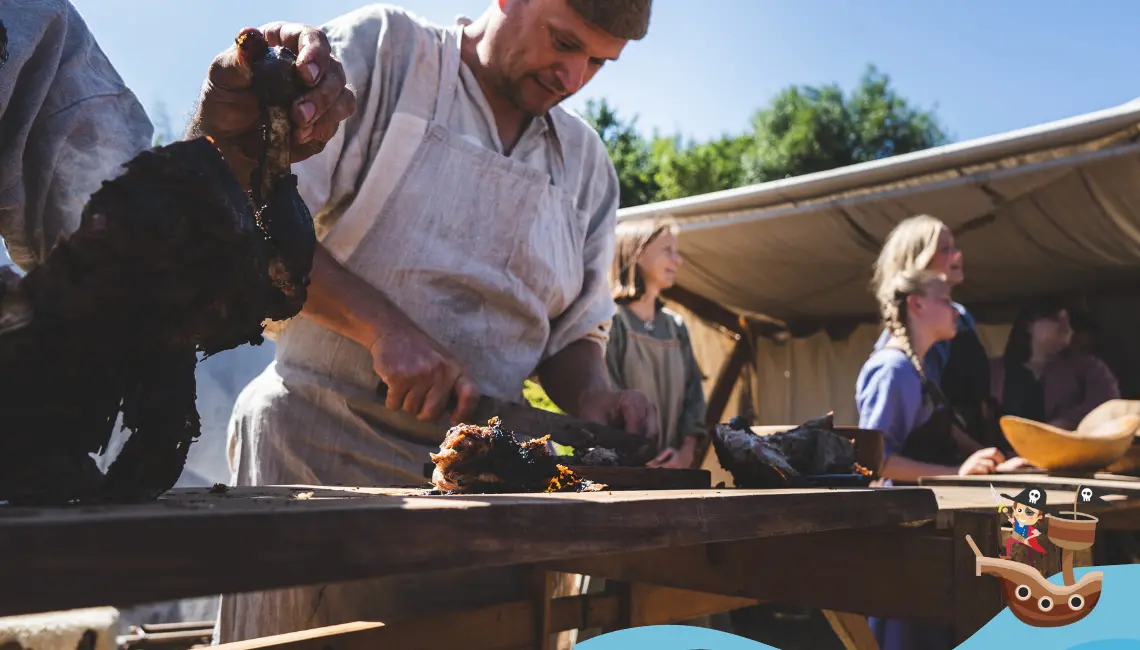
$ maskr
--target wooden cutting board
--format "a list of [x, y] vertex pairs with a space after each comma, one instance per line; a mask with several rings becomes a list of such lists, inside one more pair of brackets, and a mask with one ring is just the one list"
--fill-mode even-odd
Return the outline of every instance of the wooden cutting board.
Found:
[[[640, 490], [711, 489], [711, 472], [703, 469], [679, 469], [638, 467], [570, 466], [570, 469], [584, 479], [605, 484], [612, 490]], [[434, 469], [434, 463], [425, 463], [424, 476], [430, 478]]]

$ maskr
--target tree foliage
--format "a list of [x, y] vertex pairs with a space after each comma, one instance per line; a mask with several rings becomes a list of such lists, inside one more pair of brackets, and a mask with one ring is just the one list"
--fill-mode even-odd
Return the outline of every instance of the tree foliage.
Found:
[[636, 129], [636, 117], [624, 121], [606, 100], [587, 102], [586, 118], [604, 140], [621, 182], [621, 207], [625, 207], [695, 195], [831, 169], [915, 151], [946, 143], [949, 139], [935, 113], [915, 107], [897, 92], [887, 75], [870, 65], [856, 87], [847, 95], [836, 83], [823, 86], [790, 86], [773, 97], [768, 105], [755, 113], [749, 130], [741, 134], [727, 135], [705, 142], [684, 141], [681, 137], [644, 136]]

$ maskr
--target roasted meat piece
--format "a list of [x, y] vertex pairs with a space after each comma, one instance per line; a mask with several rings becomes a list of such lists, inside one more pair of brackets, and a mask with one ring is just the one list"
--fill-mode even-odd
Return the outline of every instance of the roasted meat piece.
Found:
[[809, 421], [792, 430], [770, 435], [757, 435], [747, 428], [734, 424], [717, 426], [712, 442], [721, 466], [733, 476], [734, 485], [743, 488], [776, 488], [794, 486], [798, 477], [812, 475], [866, 473], [856, 462], [856, 452], [854, 442], [834, 431], [833, 414]]
[[596, 447], [587, 450], [578, 457], [576, 464], [583, 466], [621, 466], [621, 461], [620, 456], [613, 450], [600, 447]]
[[[267, 136], [252, 201], [210, 138], [179, 142], [142, 153], [125, 165], [125, 174], [105, 182], [85, 206], [78, 229], [57, 244], [45, 261], [24, 277], [0, 276], [0, 376], [7, 378], [0, 393], [0, 500], [23, 504], [63, 504], [75, 501], [135, 501], [155, 498], [175, 484], [183, 469], [190, 444], [200, 435], [194, 371], [199, 355], [207, 356], [247, 343], [260, 344], [264, 321], [291, 318], [301, 310], [316, 241], [312, 220], [296, 192], [296, 181], [288, 167], [287, 137], [291, 126], [267, 110], [267, 132], [284, 129], [285, 139]], [[130, 436], [105, 476], [89, 455], [106, 449], [119, 415]], [[265, 74], [294, 75], [288, 66], [254, 67], [255, 85], [266, 86]]]
[[431, 481], [438, 491], [447, 494], [476, 493], [578, 492], [603, 490], [607, 486], [581, 479], [549, 453], [546, 446], [547, 437], [520, 442], [513, 433], [503, 429], [498, 418], [493, 418], [486, 427], [466, 424], [453, 427], [447, 434], [438, 452], [430, 455], [435, 467]]

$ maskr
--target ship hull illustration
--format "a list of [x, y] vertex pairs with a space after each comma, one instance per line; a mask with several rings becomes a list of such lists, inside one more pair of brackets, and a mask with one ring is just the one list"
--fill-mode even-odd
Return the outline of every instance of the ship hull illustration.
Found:
[[1015, 561], [988, 557], [982, 554], [971, 537], [967, 535], [966, 540], [975, 554], [976, 576], [989, 575], [999, 578], [1005, 602], [1016, 618], [1033, 627], [1058, 627], [1073, 624], [1087, 617], [1099, 602], [1102, 590], [1103, 572], [1089, 572], [1076, 582], [1073, 572], [1073, 552], [1090, 548], [1095, 539], [1097, 518], [1084, 513], [1067, 511], [1047, 515], [1049, 521], [1048, 536], [1051, 542], [1063, 550], [1063, 586], [1048, 581], [1036, 568]]

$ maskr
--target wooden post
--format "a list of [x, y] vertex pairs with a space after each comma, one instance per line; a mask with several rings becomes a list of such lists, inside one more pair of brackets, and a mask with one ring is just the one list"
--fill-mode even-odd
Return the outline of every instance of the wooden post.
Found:
[[[743, 335], [738, 335], [737, 342], [731, 354], [725, 361], [719, 373], [709, 397], [706, 415], [706, 427], [710, 434], [716, 425], [720, 422], [735, 387], [747, 363], [754, 362], [753, 355], [754, 348], [750, 333], [746, 331]], [[701, 468], [711, 443], [706, 441], [701, 449], [695, 454], [693, 468]]]
[[556, 644], [552, 644], [552, 636], [554, 632], [551, 619], [551, 605], [559, 584], [560, 573], [535, 569], [534, 574], [534, 620], [535, 642], [534, 647], [539, 650], [559, 650]]
[[869, 626], [867, 617], [859, 615], [823, 609], [822, 612], [846, 650], [879, 650], [878, 644]]
[[952, 600], [954, 607], [954, 645], [960, 645], [1005, 608], [999, 582], [993, 576], [976, 576], [976, 555], [965, 538], [969, 534], [984, 556], [996, 557], [999, 553], [999, 521], [993, 513], [985, 512], [958, 511], [953, 513], [951, 532], [953, 548], [953, 587]]

